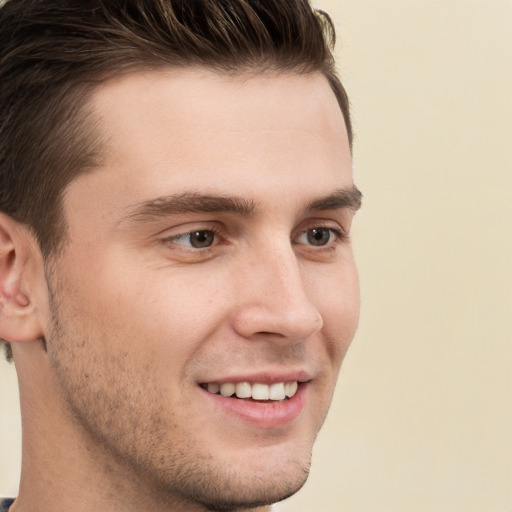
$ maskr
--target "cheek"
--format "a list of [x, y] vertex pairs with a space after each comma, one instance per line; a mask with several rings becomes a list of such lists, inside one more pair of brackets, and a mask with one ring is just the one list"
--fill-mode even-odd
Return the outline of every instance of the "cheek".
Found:
[[[92, 301], [89, 316], [97, 316], [95, 321], [103, 332], [111, 332], [111, 342], [126, 350], [130, 346], [142, 352], [144, 361], [152, 361], [155, 369], [160, 366], [167, 374], [171, 366], [177, 375], [198, 352], [204, 341], [222, 320], [222, 290], [216, 287], [214, 279], [201, 279], [196, 275], [189, 275], [181, 269], [161, 268], [157, 269], [149, 268], [142, 263], [123, 270], [121, 264], [108, 273], [109, 282], [117, 284], [97, 293], [102, 296]], [[94, 296], [96, 291], [92, 288], [86, 295]]]
[[322, 315], [324, 323], [323, 328], [324, 339], [327, 345], [328, 355], [333, 363], [339, 365], [343, 359], [355, 334], [358, 325], [360, 308], [359, 285], [357, 273], [354, 263], [346, 266], [338, 273], [327, 277], [328, 285], [316, 289], [315, 296], [315, 302]]

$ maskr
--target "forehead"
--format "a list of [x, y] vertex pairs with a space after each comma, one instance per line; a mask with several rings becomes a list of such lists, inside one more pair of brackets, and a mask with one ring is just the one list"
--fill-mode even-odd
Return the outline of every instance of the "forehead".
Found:
[[[140, 115], [150, 111], [154, 114], [158, 111], [163, 115], [172, 110], [177, 122], [196, 125], [203, 120], [207, 122], [212, 120], [221, 121], [216, 114], [222, 110], [226, 123], [234, 119], [226, 117], [231, 111], [251, 113], [251, 117], [246, 118], [247, 123], [266, 119], [269, 112], [279, 110], [290, 113], [290, 109], [298, 115], [304, 116], [325, 114], [321, 107], [329, 106], [329, 120], [344, 126], [343, 118], [340, 107], [331, 109], [337, 102], [326, 78], [319, 72], [300, 74], [289, 72], [271, 71], [250, 71], [230, 74], [212, 71], [205, 68], [161, 68], [163, 69], [134, 72], [108, 80], [98, 87], [93, 97], [93, 108], [108, 121], [136, 119], [140, 122]], [[301, 108], [296, 112], [297, 100]], [[274, 118], [271, 122], [276, 123], [280, 119]], [[240, 124], [241, 118], [235, 119]], [[326, 118], [320, 120], [326, 122]]]
[[223, 75], [202, 69], [170, 70], [131, 74], [111, 80], [99, 87], [92, 99], [92, 111], [99, 117], [103, 136], [107, 141], [102, 170], [78, 178], [73, 187], [96, 187], [96, 196], [107, 195], [113, 205], [120, 194], [134, 202], [151, 200], [159, 195], [194, 192], [228, 195], [251, 195], [255, 200], [271, 192], [291, 190], [302, 193], [310, 188], [312, 194], [324, 195], [334, 188], [350, 187], [352, 183], [350, 150], [343, 115], [325, 77], [318, 73], [302, 75], [272, 72], [263, 74]]

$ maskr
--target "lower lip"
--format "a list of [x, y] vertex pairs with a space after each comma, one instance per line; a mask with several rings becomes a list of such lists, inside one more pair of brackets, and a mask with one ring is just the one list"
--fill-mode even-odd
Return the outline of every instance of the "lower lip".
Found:
[[213, 402], [217, 407], [221, 407], [225, 412], [253, 425], [263, 429], [269, 429], [283, 427], [299, 417], [305, 406], [306, 402], [306, 394], [309, 383], [301, 383], [295, 395], [289, 399], [278, 402], [267, 402], [263, 401], [259, 402], [229, 397], [211, 393], [203, 389], [203, 391]]

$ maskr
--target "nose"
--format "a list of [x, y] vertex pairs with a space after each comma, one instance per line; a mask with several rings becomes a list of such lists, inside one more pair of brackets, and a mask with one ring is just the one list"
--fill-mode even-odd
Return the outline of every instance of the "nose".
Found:
[[271, 250], [261, 251], [246, 261], [240, 276], [237, 303], [232, 320], [235, 331], [244, 338], [253, 340], [258, 339], [280, 340], [290, 342], [301, 342], [320, 331], [323, 325], [323, 319], [319, 311], [312, 301], [298, 260], [292, 248], [289, 244], [287, 247]]

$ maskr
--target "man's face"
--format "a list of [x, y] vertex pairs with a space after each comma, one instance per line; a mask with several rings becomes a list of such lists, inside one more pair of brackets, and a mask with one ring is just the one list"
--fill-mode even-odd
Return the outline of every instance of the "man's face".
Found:
[[328, 409], [342, 360], [354, 334], [359, 316], [358, 284], [349, 237], [354, 200], [350, 152], [342, 114], [325, 78], [315, 74], [299, 76], [285, 74], [227, 77], [204, 71], [172, 71], [130, 75], [104, 84], [92, 99], [108, 144], [102, 168], [77, 178], [66, 190], [64, 204], [70, 239], [49, 275], [52, 313], [48, 350], [66, 405], [78, 421], [74, 427], [113, 475], [122, 470], [138, 477], [132, 481], [174, 500], [214, 505], [220, 509], [276, 501], [299, 489], [306, 479], [312, 445]]

